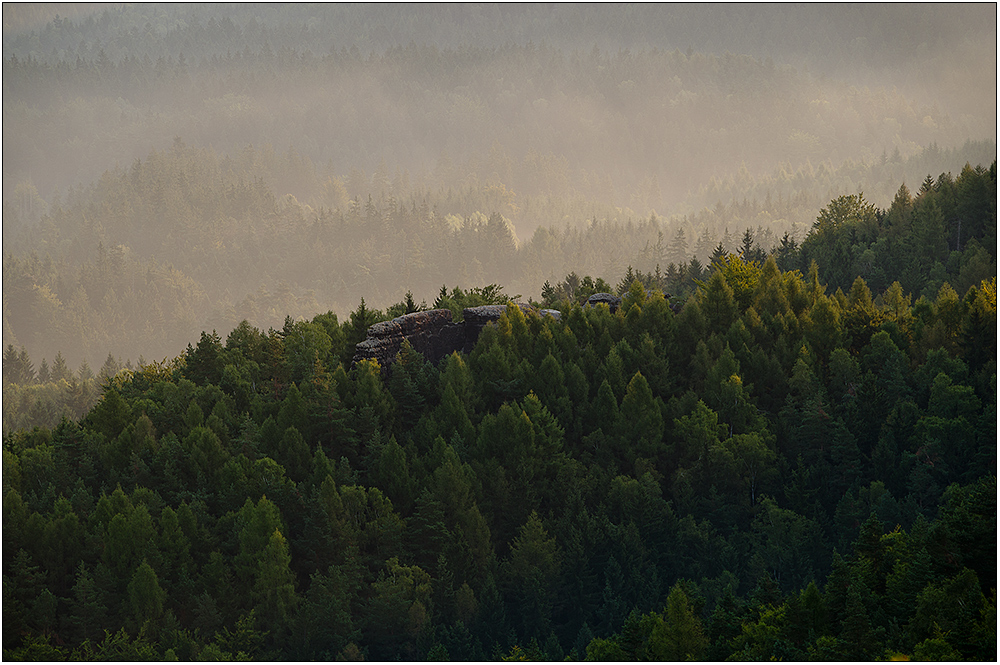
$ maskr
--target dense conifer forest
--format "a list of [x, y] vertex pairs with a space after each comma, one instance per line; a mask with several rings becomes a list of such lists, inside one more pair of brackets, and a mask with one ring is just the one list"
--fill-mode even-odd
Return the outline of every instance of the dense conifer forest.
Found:
[[[389, 5], [3, 4], [3, 656], [5, 660], [996, 660], [996, 9], [988, 6]], [[477, 305], [507, 306], [470, 346], [433, 364], [406, 342], [391, 364], [354, 359], [371, 325], [423, 310], [448, 309], [456, 322]], [[618, 295], [620, 307], [586, 303], [597, 292]]]
[[[406, 345], [389, 368], [350, 359], [369, 324], [419, 308], [410, 297], [383, 313], [362, 305], [341, 323], [333, 312], [262, 331], [243, 322], [224, 339], [210, 332], [172, 361], [101, 371], [101, 400], [80, 420], [21, 430], [4, 438], [4, 654], [14, 659], [274, 658], [467, 659], [871, 659], [895, 656], [988, 660], [996, 658], [996, 277], [976, 273], [996, 232], [995, 165], [962, 171], [971, 183], [964, 250], [946, 254], [949, 236], [941, 211], [955, 182], [946, 177], [912, 195], [902, 186], [890, 210], [877, 210], [858, 196], [839, 197], [824, 208], [802, 246], [764, 255], [749, 232], [738, 255], [720, 250], [690, 290], [667, 275], [631, 270], [616, 288], [624, 297], [618, 311], [580, 303], [608, 283], [571, 274], [557, 286], [544, 285], [545, 304], [561, 311], [559, 320], [509, 308], [466, 356], [456, 353], [435, 367]], [[862, 275], [841, 289], [852, 263], [809, 260], [823, 243], [857, 254], [898, 251], [908, 289], [936, 289], [914, 301], [899, 279], [873, 292]], [[46, 367], [49, 383], [31, 387], [31, 358], [9, 347], [3, 373], [20, 371], [18, 391], [40, 391], [57, 379], [66, 395], [93, 388], [95, 381]], [[442, 288], [434, 308], [510, 302], [495, 285], [487, 289]], [[933, 274], [943, 257], [969, 285], [962, 295]], [[676, 314], [659, 287], [689, 294]]]

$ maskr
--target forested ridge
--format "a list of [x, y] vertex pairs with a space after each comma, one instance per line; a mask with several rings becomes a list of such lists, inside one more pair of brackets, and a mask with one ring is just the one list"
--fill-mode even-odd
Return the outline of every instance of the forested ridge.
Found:
[[[719, 250], [675, 314], [658, 288], [665, 276], [631, 269], [617, 286], [574, 274], [543, 288], [545, 305], [561, 309], [559, 321], [509, 308], [497, 324], [486, 327], [471, 355], [454, 354], [435, 367], [406, 345], [387, 373], [368, 360], [351, 367], [353, 346], [371, 323], [419, 308], [410, 297], [384, 312], [360, 305], [342, 324], [332, 312], [262, 331], [243, 322], [225, 338], [207, 332], [176, 359], [103, 375], [103, 398], [81, 419], [4, 436], [4, 655], [8, 658], [354, 659], [759, 659], [996, 658], [996, 268], [961, 294], [929, 273], [915, 286], [937, 292], [914, 300], [898, 279], [874, 293], [860, 275], [846, 289], [830, 287], [848, 267], [830, 261], [823, 279], [810, 247], [840, 243], [862, 254], [889, 237], [905, 239], [938, 232], [943, 253], [949, 233], [935, 214], [956, 182], [948, 177], [911, 195], [903, 186], [889, 211], [877, 210], [856, 194], [831, 200], [800, 247], [764, 254], [748, 232], [738, 255]], [[995, 205], [963, 225], [971, 235], [954, 253], [959, 276], [996, 228]], [[442, 289], [432, 306], [452, 308], [510, 300], [496, 285], [486, 289]], [[579, 303], [603, 287], [624, 294], [618, 312]], [[994, 184], [996, 165], [958, 176]], [[916, 252], [914, 274], [944, 257]], [[810, 260], [806, 273], [778, 262]]]

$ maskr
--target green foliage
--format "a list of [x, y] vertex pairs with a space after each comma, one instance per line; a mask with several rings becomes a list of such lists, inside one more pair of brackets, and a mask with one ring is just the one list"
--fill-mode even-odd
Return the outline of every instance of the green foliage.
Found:
[[[330, 312], [263, 333], [246, 322], [222, 339], [206, 334], [178, 360], [117, 372], [82, 421], [4, 432], [4, 656], [11, 658], [383, 659], [584, 658], [591, 659], [873, 659], [893, 654], [995, 660], [995, 280], [980, 281], [963, 296], [944, 282], [915, 303], [900, 281], [884, 287], [857, 275], [828, 296], [826, 271], [782, 271], [776, 259], [757, 263], [757, 236], [744, 235], [743, 257], [723, 253], [694, 296], [677, 309], [634, 270], [620, 310], [579, 305], [585, 294], [603, 283], [571, 275], [545, 297], [562, 309], [559, 320], [526, 315], [515, 305], [482, 332], [472, 353], [454, 352], [434, 367], [406, 344], [391, 367], [343, 364], [369, 324], [385, 315], [362, 305], [341, 325]], [[905, 238], [915, 200], [902, 196], [883, 222], [857, 201], [841, 201], [824, 215], [816, 234], [887, 233]], [[455, 308], [508, 298], [495, 286], [442, 293], [439, 305]], [[5, 396], [42, 395], [56, 381], [71, 385], [54, 362], [46, 384], [5, 384]]]
[[162, 615], [166, 598], [166, 593], [160, 585], [155, 572], [145, 559], [136, 570], [128, 586], [128, 595], [137, 626], [142, 626], [148, 623], [156, 624]]
[[692, 610], [689, 600], [682, 587], [678, 584], [673, 587], [666, 600], [666, 607], [662, 615], [657, 617], [646, 646], [645, 654], [649, 660], [668, 661], [691, 660], [701, 660], [708, 645], [708, 641], [703, 632], [701, 623]]
[[293, 619], [298, 600], [295, 590], [295, 577], [290, 568], [291, 559], [289, 554], [287, 542], [279, 530], [275, 529], [269, 538], [267, 544], [260, 553], [251, 596], [261, 618], [271, 631], [280, 634]]
[[555, 589], [562, 562], [562, 554], [555, 538], [549, 536], [537, 514], [533, 510], [511, 544], [510, 557], [504, 561], [501, 571], [522, 618], [524, 634], [546, 633], [555, 597]]

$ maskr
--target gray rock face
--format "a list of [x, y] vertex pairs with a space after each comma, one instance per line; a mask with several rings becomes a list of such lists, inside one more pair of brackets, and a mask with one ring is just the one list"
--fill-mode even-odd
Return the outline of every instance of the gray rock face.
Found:
[[608, 305], [609, 309], [613, 313], [620, 307], [622, 299], [618, 296], [608, 293], [595, 293], [588, 298], [585, 306], [593, 307], [600, 303], [604, 303]]
[[[486, 324], [497, 321], [506, 310], [506, 305], [486, 305], [463, 310], [463, 323], [453, 323], [451, 310], [441, 309], [413, 313], [375, 324], [368, 328], [366, 339], [357, 344], [353, 363], [368, 359], [376, 360], [385, 372], [390, 367], [405, 340], [429, 362], [436, 364], [456, 350], [469, 355], [475, 345], [481, 331]], [[533, 312], [559, 319], [561, 313], [557, 310], [538, 310], [524, 303], [516, 303], [525, 314]]]
[[[376, 360], [384, 372], [388, 372], [405, 340], [428, 361], [435, 365], [455, 351], [467, 354], [471, 353], [483, 328], [489, 323], [497, 321], [506, 311], [506, 305], [486, 305], [463, 309], [463, 323], [452, 322], [452, 312], [446, 308], [408, 314], [370, 326], [365, 339], [356, 345], [353, 364], [366, 359]], [[609, 293], [597, 293], [589, 297], [585, 307], [593, 307], [600, 303], [606, 303], [613, 313], [621, 307], [622, 298]], [[533, 313], [542, 316], [550, 316], [557, 320], [561, 320], [561, 311], [549, 309], [539, 310], [525, 303], [515, 303], [526, 315]], [[680, 310], [681, 304], [673, 304], [669, 307], [676, 313]]]
[[388, 321], [377, 323], [369, 327], [366, 339], [356, 345], [356, 350], [353, 363], [368, 359], [376, 360], [382, 368], [387, 368], [393, 361], [401, 348], [403, 340], [407, 339], [416, 351], [420, 352], [429, 360], [436, 362], [456, 348], [461, 349], [464, 345], [464, 332], [462, 324], [452, 324], [452, 312], [446, 308], [404, 315]]
[[[489, 322], [498, 320], [502, 314], [506, 311], [506, 305], [485, 305], [471, 308], [465, 308], [463, 311], [463, 318], [466, 323], [470, 322], [476, 325], [484, 325]], [[526, 314], [536, 311], [533, 307], [524, 303], [516, 303], [519, 308]]]
[[[611, 312], [614, 313], [621, 307], [622, 298], [609, 293], [597, 293], [589, 297], [585, 305], [591, 307], [595, 306], [599, 303], [604, 303], [608, 305]], [[673, 303], [668, 305], [675, 314], [680, 312], [683, 307], [683, 303]], [[653, 296], [655, 291], [651, 289], [645, 289], [646, 297], [649, 298]], [[669, 304], [673, 295], [664, 292], [663, 296]]]
[[[471, 353], [482, 330], [487, 324], [498, 320], [506, 311], [507, 305], [486, 305], [463, 309], [463, 317], [465, 329], [465, 344], [462, 350], [466, 354]], [[528, 314], [537, 310], [524, 303], [516, 303], [523, 313]]]

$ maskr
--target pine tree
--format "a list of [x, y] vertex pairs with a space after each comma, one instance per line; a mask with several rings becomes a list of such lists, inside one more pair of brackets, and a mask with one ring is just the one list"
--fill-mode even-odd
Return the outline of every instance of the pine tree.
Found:
[[688, 258], [688, 245], [683, 226], [679, 226], [672, 241], [668, 247], [666, 260], [678, 264], [685, 263]]
[[102, 385], [114, 378], [121, 368], [121, 364], [119, 360], [115, 359], [113, 355], [109, 352], [108, 356], [98, 373], [98, 383], [102, 384]]
[[290, 568], [291, 559], [289, 554], [287, 542], [279, 530], [275, 529], [270, 536], [266, 545], [259, 555], [252, 594], [252, 598], [261, 620], [272, 632], [279, 634], [289, 626], [294, 617], [298, 601], [295, 589], [295, 577]]
[[45, 358], [43, 358], [38, 370], [37, 380], [40, 384], [44, 384], [50, 382], [51, 378], [51, 373], [49, 367]]
[[640, 456], [655, 457], [661, 449], [664, 426], [659, 404], [654, 398], [648, 383], [639, 371], [630, 380], [621, 404], [620, 418], [622, 434], [630, 449]]
[[512, 543], [510, 555], [502, 567], [511, 595], [517, 600], [521, 613], [524, 635], [547, 634], [551, 621], [554, 596], [562, 561], [562, 552], [554, 537], [549, 537], [538, 515], [533, 510]]
[[29, 385], [35, 381], [35, 371], [25, 348], [22, 346], [19, 351], [15, 349], [13, 345], [9, 344], [4, 352], [2, 361], [3, 371], [3, 380], [4, 384], [11, 383], [22, 385]]
[[704, 656], [708, 641], [704, 634], [700, 620], [695, 616], [687, 596], [679, 584], [675, 584], [667, 598], [667, 603], [663, 617], [659, 617], [651, 632], [646, 650], [649, 659], [664, 661], [699, 660]]
[[287, 471], [289, 478], [297, 482], [304, 480], [310, 472], [311, 457], [308, 446], [298, 429], [292, 425], [285, 429], [279, 444], [277, 460]]
[[734, 296], [734, 291], [727, 282], [721, 270], [715, 270], [701, 291], [699, 297], [699, 304], [707, 322], [709, 331], [724, 334], [739, 314]]
[[845, 609], [845, 613], [839, 638], [844, 642], [848, 649], [846, 654], [849, 659], [860, 661], [871, 660], [876, 652], [877, 644], [868, 613], [862, 601], [862, 597], [858, 583], [852, 582], [848, 589]]
[[98, 588], [92, 576], [88, 572], [85, 565], [81, 560], [77, 569], [76, 582], [72, 591], [72, 598], [70, 602], [71, 612], [69, 621], [72, 628], [74, 638], [80, 641], [88, 639], [97, 640], [103, 634], [102, 629], [106, 625], [107, 613], [107, 606], [104, 592]]
[[163, 614], [166, 597], [166, 593], [160, 585], [156, 573], [145, 559], [136, 570], [128, 586], [128, 596], [136, 626], [140, 627], [148, 622], [155, 627]]
[[69, 369], [67, 364], [61, 353], [62, 352], [57, 352], [51, 371], [52, 380], [56, 382], [62, 380], [70, 381], [72, 378], [72, 373]]
[[785, 232], [779, 244], [772, 251], [772, 256], [774, 256], [778, 268], [782, 271], [789, 271], [795, 268], [798, 264], [798, 246], [794, 238], [790, 236], [788, 232]]

